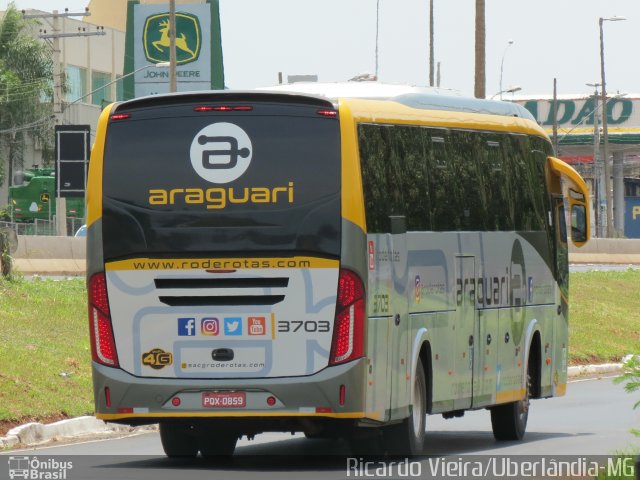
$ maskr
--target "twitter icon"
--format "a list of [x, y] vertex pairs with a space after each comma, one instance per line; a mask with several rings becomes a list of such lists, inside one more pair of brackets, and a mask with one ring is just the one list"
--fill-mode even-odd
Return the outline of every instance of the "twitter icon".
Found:
[[225, 317], [224, 320], [224, 332], [225, 336], [242, 336], [242, 317]]

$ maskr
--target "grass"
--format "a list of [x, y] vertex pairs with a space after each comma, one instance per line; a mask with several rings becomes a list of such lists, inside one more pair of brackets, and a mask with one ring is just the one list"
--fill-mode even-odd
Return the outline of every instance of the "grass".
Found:
[[630, 269], [622, 272], [599, 272], [571, 273], [570, 278], [570, 306], [569, 341], [570, 363], [575, 364], [617, 362], [626, 354], [640, 353], [640, 269]]
[[[26, 281], [19, 278], [8, 280], [0, 278], [0, 436], [10, 425], [30, 420], [47, 420], [93, 413], [93, 406], [85, 286], [84, 279], [59, 281], [47, 280]], [[622, 272], [602, 272], [572, 273], [570, 277], [571, 308], [570, 313], [570, 363], [577, 364], [589, 362], [598, 363], [617, 361], [626, 353], [640, 353], [640, 296], [637, 289], [640, 284], [640, 269]]]
[[0, 420], [49, 419], [93, 413], [89, 341], [87, 324], [85, 284], [83, 280], [55, 281], [42, 280], [28, 281], [19, 280], [0, 280]]

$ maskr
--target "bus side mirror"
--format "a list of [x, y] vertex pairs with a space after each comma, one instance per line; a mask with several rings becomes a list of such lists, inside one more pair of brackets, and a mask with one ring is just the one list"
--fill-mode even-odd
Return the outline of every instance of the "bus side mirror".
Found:
[[[547, 161], [552, 177], [556, 179], [552, 182], [562, 189], [562, 193], [568, 204], [570, 215], [570, 226], [571, 240], [576, 247], [582, 247], [589, 241], [590, 235], [590, 218], [589, 195], [588, 187], [578, 172], [574, 170], [571, 166], [559, 159], [552, 157], [548, 157]], [[560, 187], [560, 178], [562, 181]]]

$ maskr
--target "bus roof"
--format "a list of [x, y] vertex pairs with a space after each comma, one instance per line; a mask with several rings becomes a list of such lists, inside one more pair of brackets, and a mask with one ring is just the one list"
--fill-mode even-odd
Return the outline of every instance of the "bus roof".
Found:
[[256, 89], [262, 91], [270, 91], [280, 93], [295, 93], [326, 97], [335, 100], [342, 98], [348, 98], [395, 101], [412, 108], [431, 110], [440, 110], [482, 114], [519, 117], [534, 121], [534, 117], [521, 105], [510, 102], [479, 99], [464, 97], [451, 90], [445, 90], [437, 88], [421, 87], [406, 85], [387, 84], [376, 82], [347, 82], [325, 83], [314, 82], [306, 83], [305, 82]]

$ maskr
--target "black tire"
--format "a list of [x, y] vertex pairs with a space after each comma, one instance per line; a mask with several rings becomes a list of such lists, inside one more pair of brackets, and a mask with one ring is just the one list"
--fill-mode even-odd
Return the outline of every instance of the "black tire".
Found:
[[198, 452], [198, 443], [194, 429], [189, 425], [179, 425], [160, 423], [160, 435], [161, 441], [165, 454], [171, 458], [192, 458], [197, 456]]
[[203, 457], [209, 460], [218, 461], [226, 461], [230, 459], [234, 453], [239, 436], [234, 432], [214, 431], [201, 434], [199, 441], [200, 446], [199, 448]]
[[426, 379], [423, 367], [420, 361], [418, 361], [412, 393], [412, 399], [410, 407], [410, 416], [397, 425], [390, 426], [385, 429], [384, 435], [387, 452], [392, 455], [418, 455], [423, 453], [425, 438], [427, 400]]
[[532, 379], [531, 370], [531, 362], [528, 363], [527, 379], [524, 399], [491, 408], [491, 420], [494, 437], [497, 441], [507, 441], [522, 440], [526, 431], [530, 402], [531, 383]]

